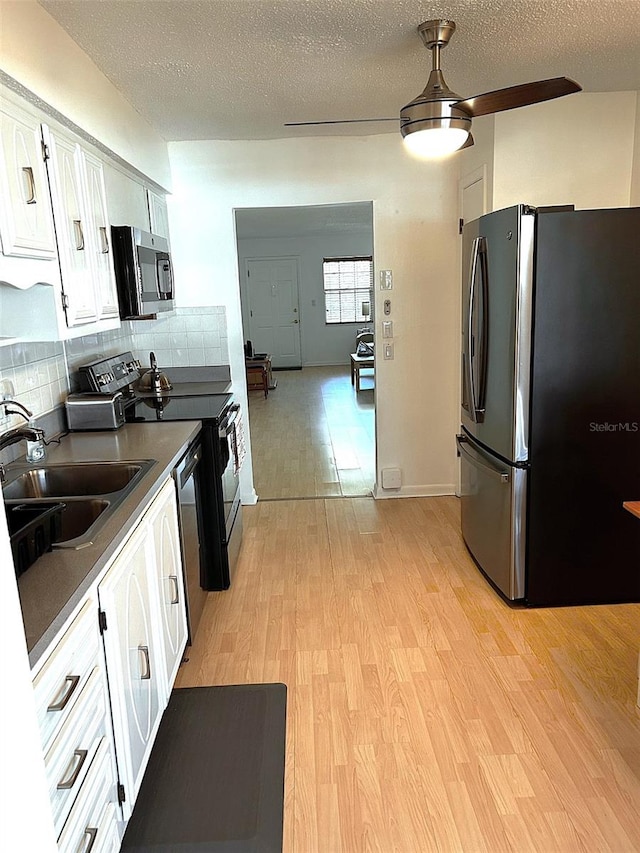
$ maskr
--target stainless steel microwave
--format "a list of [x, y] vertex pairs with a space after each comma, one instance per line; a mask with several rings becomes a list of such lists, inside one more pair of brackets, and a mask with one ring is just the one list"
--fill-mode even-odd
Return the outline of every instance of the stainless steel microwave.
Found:
[[175, 309], [173, 272], [168, 242], [165, 238], [152, 234], [130, 226], [111, 226], [115, 273], [121, 319], [151, 319], [164, 312]]

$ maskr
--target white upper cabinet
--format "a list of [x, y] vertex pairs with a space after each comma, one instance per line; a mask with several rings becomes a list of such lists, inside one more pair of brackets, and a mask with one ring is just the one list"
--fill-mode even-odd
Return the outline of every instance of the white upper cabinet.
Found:
[[169, 226], [166, 197], [147, 188], [147, 196], [149, 212], [150, 228], [151, 233], [165, 238], [169, 241]]
[[59, 259], [62, 281], [62, 301], [66, 317], [66, 324], [70, 327], [96, 323], [102, 320], [118, 318], [118, 310], [102, 164], [98, 159], [83, 148], [73, 137], [43, 126], [43, 138], [48, 151], [47, 166], [57, 238]]
[[49, 153], [47, 164], [56, 228], [59, 260], [62, 277], [63, 301], [68, 326], [72, 326], [97, 321], [96, 297], [90, 269], [89, 231], [83, 194], [83, 163], [81, 149], [77, 142], [44, 128], [44, 137]]
[[90, 226], [93, 230], [93, 239], [90, 243], [95, 274], [94, 279], [98, 320], [119, 317], [119, 312], [111, 249], [111, 238], [106, 199], [103, 165], [97, 158], [85, 151], [84, 155], [86, 171], [88, 198], [88, 218]]
[[40, 119], [12, 103], [0, 98], [0, 230], [3, 254], [11, 256], [54, 259], [56, 255], [56, 247], [46, 175], [42, 152]]

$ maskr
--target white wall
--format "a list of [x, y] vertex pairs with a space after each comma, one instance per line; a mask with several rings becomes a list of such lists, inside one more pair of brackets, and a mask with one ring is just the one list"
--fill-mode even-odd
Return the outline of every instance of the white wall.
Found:
[[[244, 360], [233, 208], [328, 204], [373, 200], [374, 226], [374, 257], [377, 270], [392, 269], [395, 283], [392, 293], [375, 292], [377, 318], [382, 318], [382, 298], [391, 297], [395, 336], [395, 360], [378, 362], [376, 380], [378, 468], [400, 467], [403, 480], [402, 494], [434, 494], [453, 491], [455, 480], [455, 433], [457, 413], [457, 297], [458, 281], [457, 186], [458, 166], [455, 159], [427, 164], [406, 156], [398, 133], [366, 137], [169, 143], [174, 192], [168, 204], [174, 259], [183, 281], [189, 281], [188, 304], [226, 304], [231, 367], [236, 386], [244, 372]], [[252, 487], [245, 479], [242, 490], [244, 495]]]
[[[301, 352], [302, 366], [319, 365], [349, 364], [349, 352], [354, 352], [356, 331], [363, 323], [326, 325], [322, 269], [323, 257], [367, 256], [373, 254], [373, 234], [355, 230], [350, 231], [343, 229], [340, 234], [324, 233], [286, 238], [238, 239], [238, 252], [243, 296], [246, 289], [246, 258], [296, 257], [298, 261]], [[246, 302], [243, 297], [244, 334], [245, 339], [250, 339]]]
[[170, 172], [165, 142], [141, 117], [70, 37], [38, 3], [31, 0], [1, 0], [0, 5], [0, 65], [3, 71], [100, 141], [114, 152], [165, 188], [170, 188]]
[[493, 209], [499, 209], [521, 202], [537, 205], [572, 203], [578, 208], [619, 207], [629, 206], [633, 159], [637, 95], [634, 91], [613, 93], [581, 93], [542, 104], [497, 114], [495, 118]]

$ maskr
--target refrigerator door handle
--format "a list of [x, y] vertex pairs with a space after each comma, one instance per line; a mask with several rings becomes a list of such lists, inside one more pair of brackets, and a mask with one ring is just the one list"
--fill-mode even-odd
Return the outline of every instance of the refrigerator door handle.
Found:
[[478, 237], [479, 243], [477, 266], [480, 270], [481, 280], [480, 294], [481, 298], [481, 325], [479, 329], [475, 355], [478, 367], [478, 396], [474, 403], [478, 421], [484, 421], [487, 377], [488, 351], [487, 345], [488, 339], [488, 280], [487, 247], [485, 237]]
[[456, 439], [458, 454], [463, 456], [468, 460], [470, 464], [477, 468], [480, 468], [492, 477], [499, 479], [501, 483], [508, 484], [510, 481], [510, 474], [506, 472], [498, 470], [483, 461], [479, 454], [475, 455], [463, 445], [469, 444], [468, 440], [463, 435], [457, 434]]
[[467, 311], [467, 330], [466, 353], [466, 362], [465, 371], [468, 378], [469, 386], [469, 394], [467, 410], [473, 423], [477, 422], [475, 408], [475, 393], [473, 373], [473, 316], [475, 297], [475, 289], [477, 262], [479, 247], [479, 237], [473, 239], [469, 278], [470, 284]]
[[[483, 262], [485, 257], [484, 238], [479, 236], [473, 239], [470, 268], [470, 277], [466, 351], [467, 349], [467, 361], [466, 370], [469, 381], [469, 405], [468, 409], [472, 422], [477, 423], [483, 419], [478, 416], [484, 414], [484, 408], [479, 408], [474, 365], [479, 359], [481, 370], [481, 379], [484, 385], [484, 378], [486, 358], [485, 346], [486, 304], [485, 294], [486, 286], [486, 270]], [[477, 280], [479, 266], [482, 270], [483, 278], [483, 331], [477, 347], [474, 337], [474, 324], [477, 301]]]

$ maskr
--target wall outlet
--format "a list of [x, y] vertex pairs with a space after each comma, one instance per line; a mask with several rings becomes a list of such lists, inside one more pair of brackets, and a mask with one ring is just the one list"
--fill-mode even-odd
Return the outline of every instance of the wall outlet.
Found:
[[393, 275], [391, 270], [380, 270], [380, 290], [391, 290], [393, 287]]
[[383, 351], [385, 360], [394, 360], [394, 345], [392, 342], [384, 343], [384, 347]]
[[401, 470], [397, 468], [384, 468], [382, 471], [382, 489], [397, 489], [401, 488], [402, 481], [401, 480]]
[[393, 321], [389, 320], [385, 320], [387, 321], [382, 321], [382, 334], [383, 338], [393, 338]]

